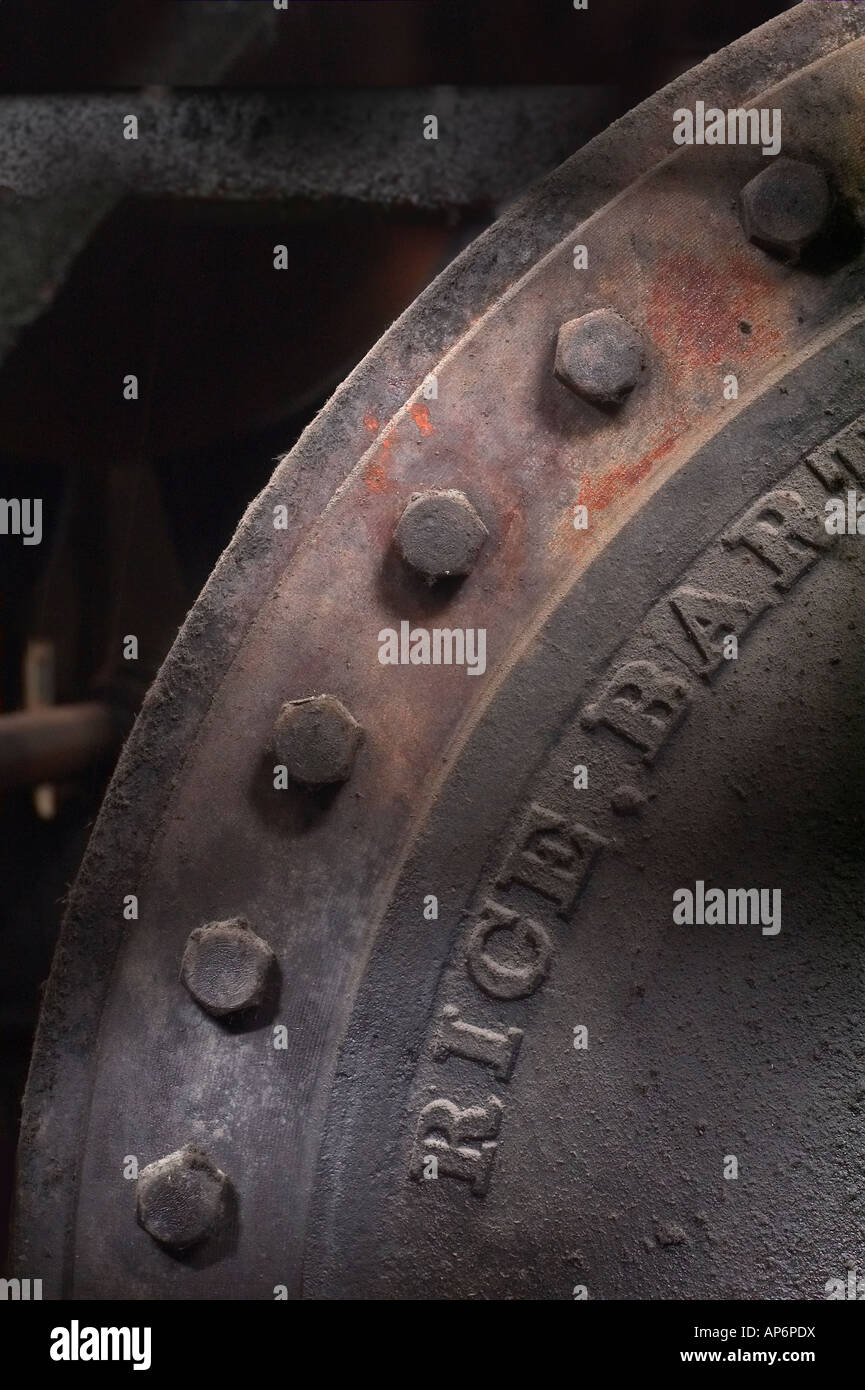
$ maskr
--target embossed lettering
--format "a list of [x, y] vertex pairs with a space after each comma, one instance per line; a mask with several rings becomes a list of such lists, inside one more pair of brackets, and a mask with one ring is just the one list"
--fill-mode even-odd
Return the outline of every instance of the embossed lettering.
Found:
[[669, 614], [658, 620], [659, 636], [694, 672], [705, 676], [713, 674], [726, 659], [725, 642], [732, 635], [742, 638], [758, 617], [770, 604], [767, 598], [756, 607], [742, 599], [721, 593], [709, 592], [683, 585], [668, 598]]
[[597, 701], [586, 708], [582, 717], [583, 726], [590, 729], [601, 723], [644, 751], [644, 761], [650, 764], [686, 714], [690, 703], [690, 688], [687, 681], [648, 661], [632, 661], [618, 668], [606, 685]]
[[425, 1160], [431, 1156], [436, 1158], [439, 1177], [448, 1176], [469, 1183], [474, 1195], [483, 1197], [488, 1189], [497, 1146], [494, 1140], [499, 1130], [502, 1112], [501, 1101], [491, 1096], [485, 1106], [461, 1109], [451, 1101], [440, 1099], [425, 1105], [419, 1116], [409, 1169], [410, 1177], [419, 1182], [423, 1176]]
[[819, 551], [826, 549], [835, 542], [826, 532], [820, 517], [804, 503], [800, 495], [792, 490], [778, 489], [767, 494], [756, 502], [723, 536], [723, 543], [730, 548], [745, 546], [776, 572], [775, 586], [785, 592], [817, 561]]
[[[511, 1000], [527, 997], [537, 990], [547, 975], [554, 950], [548, 934], [540, 924], [487, 899], [480, 911], [466, 945], [466, 963], [470, 975], [482, 990], [493, 998]], [[504, 943], [506, 955], [493, 950]]]
[[555, 813], [537, 804], [532, 804], [497, 881], [500, 886], [507, 887], [514, 881], [522, 883], [556, 903], [562, 916], [566, 916], [572, 910], [597, 854], [608, 842], [583, 825], [569, 822]]
[[807, 466], [829, 491], [836, 491], [849, 485], [849, 475], [865, 486], [865, 425], [859, 419], [825, 444], [814, 450], [806, 459]]
[[[697, 588], [704, 565], [690, 571], [695, 584], [683, 583], [656, 606], [641, 630], [642, 647], [663, 662], [665, 648], [677, 655], [672, 670], [645, 658], [630, 660], [609, 673], [596, 699], [581, 712], [580, 723], [591, 730], [601, 723], [641, 751], [649, 765], [688, 714], [695, 686], [680, 663], [694, 674], [707, 676], [738, 654], [737, 641], [776, 600], [769, 584], [787, 592], [833, 543], [824, 526], [824, 518], [790, 487], [787, 483], [762, 497], [720, 537], [725, 549], [746, 548], [774, 573], [767, 575], [759, 565], [726, 565], [737, 573], [730, 583], [742, 596]], [[502, 888], [518, 882], [554, 901], [562, 916], [569, 916], [598, 852], [612, 842], [538, 804], [532, 804], [496, 881]], [[493, 1000], [522, 1000], [538, 991], [549, 973], [555, 949], [546, 928], [488, 898], [472, 920], [463, 947], [467, 975]], [[486, 1105], [462, 1109], [448, 1099], [428, 1102], [418, 1118], [408, 1172], [413, 1179], [433, 1175], [425, 1169], [435, 1164], [440, 1174], [464, 1181], [481, 1197], [490, 1185], [502, 1112], [501, 1101], [489, 1096]], [[497, 1079], [506, 1082], [513, 1074], [522, 1042], [522, 1029], [486, 1028], [466, 1022], [453, 1004], [442, 1007], [429, 1048], [439, 1063], [456, 1056], [490, 1068]], [[865, 416], [816, 449], [804, 461], [829, 492], [850, 486], [850, 475], [865, 486]], [[619, 816], [638, 814], [647, 802], [646, 793], [626, 779], [610, 794], [610, 807]], [[772, 917], [761, 911], [765, 935], [780, 924], [780, 895]], [[586, 1025], [574, 1025], [573, 1047], [580, 1051], [589, 1044]], [[585, 790], [587, 761], [573, 766], [574, 788]], [[724, 1156], [724, 1177], [739, 1177], [736, 1156]], [[741, 898], [750, 905], [752, 890], [731, 890], [737, 911]], [[711, 889], [705, 900], [707, 924], [715, 910]], [[585, 1285], [578, 1285], [574, 1296], [586, 1297]]]
[[509, 1028], [503, 1033], [466, 1023], [459, 1016], [459, 1009], [448, 1004], [443, 1010], [437, 1029], [432, 1041], [432, 1053], [436, 1060], [445, 1062], [452, 1054], [473, 1062], [491, 1067], [499, 1080], [506, 1081], [510, 1079], [516, 1062], [524, 1032], [517, 1028]]

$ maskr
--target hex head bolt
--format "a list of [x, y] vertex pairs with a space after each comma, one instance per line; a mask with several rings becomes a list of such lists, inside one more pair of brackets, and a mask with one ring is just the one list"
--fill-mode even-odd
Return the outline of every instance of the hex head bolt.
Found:
[[137, 1218], [139, 1223], [157, 1243], [169, 1249], [180, 1252], [200, 1243], [216, 1228], [222, 1218], [227, 1176], [215, 1166], [203, 1149], [190, 1142], [178, 1150], [148, 1165], [140, 1172], [137, 1182]]
[[306, 787], [322, 787], [344, 782], [349, 778], [363, 735], [363, 729], [337, 697], [325, 694], [292, 701], [283, 706], [277, 719], [272, 738], [272, 749], [280, 764], [285, 766], [291, 779]]
[[562, 325], [558, 335], [554, 367], [556, 378], [583, 399], [600, 408], [609, 410], [621, 405], [637, 383], [645, 363], [643, 340], [634, 328], [612, 309], [606, 308], [592, 311]]
[[243, 918], [211, 923], [195, 929], [189, 935], [182, 960], [180, 976], [182, 982], [199, 1005], [212, 1016], [221, 1017], [260, 1005], [265, 992], [268, 976], [275, 963], [275, 956], [268, 944], [252, 930]]
[[797, 261], [805, 248], [828, 227], [832, 201], [828, 182], [822, 170], [813, 164], [785, 158], [777, 158], [745, 185], [740, 194], [740, 213], [743, 227], [749, 240], [766, 251], [791, 262]]
[[468, 498], [459, 490], [431, 490], [412, 495], [396, 526], [393, 540], [403, 561], [430, 584], [449, 577], [463, 577], [471, 572], [488, 534], [487, 528]]

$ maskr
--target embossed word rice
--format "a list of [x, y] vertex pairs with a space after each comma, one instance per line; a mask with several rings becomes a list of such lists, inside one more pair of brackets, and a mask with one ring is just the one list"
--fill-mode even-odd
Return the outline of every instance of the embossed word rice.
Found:
[[[865, 417], [858, 417], [813, 450], [732, 521], [647, 615], [635, 635], [594, 679], [569, 729], [567, 751], [553, 785], [544, 771], [519, 800], [498, 853], [477, 890], [435, 1010], [433, 1026], [415, 1076], [407, 1160], [409, 1179], [440, 1191], [444, 1183], [423, 1183], [434, 1167], [436, 1177], [463, 1183], [474, 1196], [483, 1200], [492, 1183], [509, 1084], [520, 1065], [524, 1032], [532, 1018], [526, 1003], [542, 992], [555, 969], [557, 951], [572, 938], [572, 925], [598, 865], [620, 848], [637, 813], [623, 820], [617, 809], [626, 793], [631, 810], [645, 804], [658, 759], [675, 756], [676, 735], [729, 668], [724, 645], [732, 634], [746, 660], [749, 633], [790, 597], [812, 570], [828, 561], [839, 541], [825, 529], [823, 501], [857, 483], [865, 489]], [[604, 769], [574, 815], [570, 780], [563, 768], [591, 764]], [[781, 923], [780, 894], [761, 919], [770, 932]], [[591, 752], [602, 739], [608, 756], [602, 765]], [[470, 1074], [456, 1072], [454, 1058], [473, 1064]]]

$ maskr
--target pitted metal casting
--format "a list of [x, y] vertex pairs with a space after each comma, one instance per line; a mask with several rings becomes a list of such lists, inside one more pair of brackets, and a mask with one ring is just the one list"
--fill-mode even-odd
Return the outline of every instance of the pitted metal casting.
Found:
[[[865, 6], [804, 4], [682, 77], [584, 148], [466, 251], [390, 330], [314, 421], [247, 514], [180, 634], [123, 754], [71, 901], [46, 1000], [27, 1097], [16, 1222], [18, 1271], [38, 1270], [51, 1297], [192, 1299], [300, 1297], [463, 1298], [816, 1298], [861, 1242], [863, 1124], [861, 1098], [863, 887], [862, 538], [826, 532], [825, 503], [865, 484], [865, 340], [862, 143]], [[784, 152], [775, 163], [755, 146], [674, 146], [673, 112], [695, 103], [781, 110]], [[695, 883], [779, 888], [784, 916], [776, 935], [752, 926], [675, 926], [671, 895]], [[248, 956], [246, 930], [262, 945], [239, 993], [199, 959], [210, 940]], [[453, 654], [482, 630], [486, 665], [474, 673]], [[139, 1158], [137, 1222], [117, 1154]], [[261, 984], [269, 951], [279, 969], [272, 1000]], [[137, 893], [140, 920], [124, 923], [121, 903]], [[389, 632], [399, 657], [379, 659]]]

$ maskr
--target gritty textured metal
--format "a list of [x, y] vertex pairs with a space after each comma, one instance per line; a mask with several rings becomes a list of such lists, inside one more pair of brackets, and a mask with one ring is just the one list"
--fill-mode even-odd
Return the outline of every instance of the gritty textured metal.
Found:
[[[22, 157], [31, 163], [35, 177], [19, 183], [0, 177], [0, 362], [12, 348], [21, 329], [33, 321], [50, 306], [76, 256], [130, 186], [123, 169], [113, 174], [106, 161], [96, 182], [81, 174], [81, 148], [75, 135], [76, 110], [87, 98], [62, 99], [59, 108], [51, 97], [0, 99], [0, 161], [8, 173], [21, 168]], [[216, 81], [278, 17], [270, 5], [226, 3], [222, 0], [205, 0], [197, 5], [181, 4], [160, 24], [156, 44], [162, 82], [191, 85]], [[122, 70], [117, 73], [117, 85], [140, 85], [132, 75]], [[153, 56], [145, 51], [137, 53], [133, 68]], [[62, 126], [65, 119], [72, 119], [73, 127]]]
[[741, 204], [743, 225], [748, 238], [757, 245], [790, 261], [797, 261], [802, 253], [828, 226], [831, 206], [831, 195], [825, 173], [816, 165], [781, 157], [749, 181], [742, 191]]
[[210, 923], [191, 932], [184, 953], [181, 965], [181, 979], [190, 994], [205, 1011], [218, 1018], [256, 1007], [261, 1003], [276, 963], [274, 955], [265, 941], [255, 933], [243, 918], [235, 918], [227, 921]]
[[193, 1144], [186, 1144], [180, 1149], [148, 1165], [141, 1170], [137, 1182], [137, 1219], [155, 1242], [172, 1250], [181, 1252], [199, 1244], [214, 1230], [221, 1218], [227, 1176], [217, 1168], [201, 1148]]
[[607, 308], [596, 310], [562, 326], [558, 335], [555, 360], [555, 375], [562, 383], [584, 399], [601, 408], [611, 408], [621, 405], [636, 385], [646, 362], [640, 335], [615, 311]]
[[[794, 546], [798, 578], [783, 592], [773, 569], [739, 541], [760, 498], [799, 487], [814, 509], [828, 487], [806, 463], [865, 411], [862, 254], [855, 245], [816, 275], [768, 256], [741, 234], [739, 192], [765, 165], [759, 149], [672, 147], [672, 111], [695, 102], [781, 107], [788, 157], [819, 155], [854, 223], [863, 222], [859, 141], [865, 14], [845, 5], [803, 5], [681, 79], [589, 145], [444, 273], [335, 395], [253, 506], [186, 624], [122, 756], [72, 900], [48, 991], [25, 1108], [15, 1267], [44, 1277], [47, 1296], [271, 1299], [278, 1283], [294, 1297], [566, 1298], [582, 1283], [594, 1298], [815, 1297], [855, 1246], [863, 1129], [856, 1103], [861, 941], [861, 543], [854, 536], [826, 545]], [[191, 1134], [238, 1186], [244, 1217], [217, 1259], [171, 1262], [129, 1219], [116, 1153], [171, 1153], [180, 1134]], [[216, 1030], [180, 997], [175, 972], [190, 923], [243, 911], [273, 947], [284, 981], [277, 1013], [291, 1044], [277, 1052], [268, 1030]], [[332, 798], [275, 789], [268, 743], [288, 691], [335, 691], [367, 733], [349, 785]], [[556, 382], [553, 367], [560, 325], [607, 306], [641, 333], [652, 363], [639, 390], [608, 418]], [[392, 544], [394, 523], [416, 492], [455, 489], [469, 497], [490, 532], [481, 561], [453, 592], [413, 583]], [[670, 893], [697, 880], [783, 886], [782, 934], [672, 929]], [[402, 624], [486, 631], [487, 667], [482, 680], [455, 666], [381, 665], [378, 633]], [[738, 660], [722, 665], [713, 644], [717, 624], [749, 620]], [[143, 910], [133, 928], [118, 933], [117, 901], [139, 885]], [[634, 739], [622, 739], [603, 722], [630, 706]], [[747, 1181], [724, 1183], [722, 1160], [739, 1151]], [[273, 531], [273, 506], [290, 503], [288, 531]], [[574, 271], [575, 243], [588, 245], [588, 269]], [[574, 503], [586, 505], [590, 530], [574, 528]], [[582, 864], [593, 866], [580, 895], [570, 890]], [[437, 1181], [423, 1173], [430, 1150], [441, 1158]], [[722, 394], [728, 373], [739, 374], [739, 398]], [[573, 785], [578, 762], [590, 765], [587, 789]], [[676, 713], [675, 743], [654, 741]]]
[[292, 701], [283, 706], [276, 723], [272, 739], [272, 749], [278, 763], [285, 766], [290, 777], [299, 784], [311, 787], [320, 787], [343, 782], [349, 778], [363, 735], [360, 725], [337, 697], [326, 694]]
[[472, 571], [488, 534], [487, 528], [467, 497], [459, 490], [441, 490], [413, 494], [395, 529], [395, 543], [404, 562], [430, 583], [449, 577], [463, 577]]
[[[347, 198], [373, 204], [402, 204], [428, 209], [485, 204], [511, 198], [558, 163], [598, 120], [597, 101], [609, 112], [610, 98], [596, 88], [421, 88], [405, 90], [274, 93], [181, 92], [162, 90], [106, 95], [0, 98], [0, 184], [23, 198], [45, 197], [80, 184], [111, 184], [142, 195], [256, 200]], [[424, 139], [424, 118], [430, 113], [438, 117], [437, 139]], [[123, 138], [127, 116], [138, 117], [138, 138]]]

